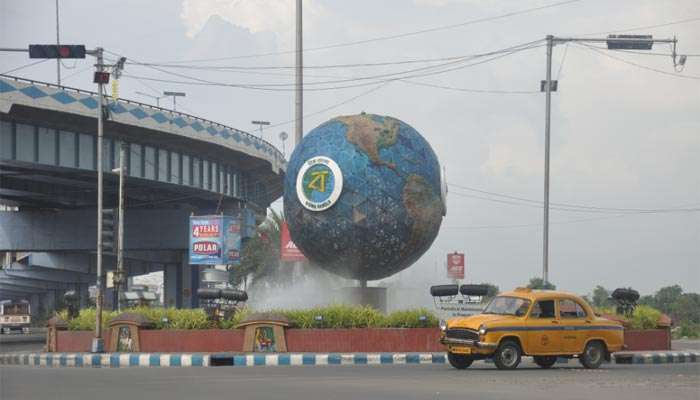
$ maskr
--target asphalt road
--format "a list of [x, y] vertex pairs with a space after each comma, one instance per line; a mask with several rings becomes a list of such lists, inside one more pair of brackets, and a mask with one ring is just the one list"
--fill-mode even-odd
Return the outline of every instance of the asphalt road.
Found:
[[0, 400], [61, 399], [137, 399], [160, 400], [187, 399], [396, 399], [590, 399], [641, 400], [645, 399], [688, 400], [700, 399], [700, 364], [632, 365], [608, 365], [598, 370], [584, 370], [576, 363], [544, 371], [531, 364], [522, 365], [515, 371], [498, 371], [493, 366], [480, 363], [467, 370], [459, 371], [444, 365], [277, 367], [157, 368], [137, 368], [115, 369], [0, 367]]
[[4, 334], [0, 335], [0, 353], [19, 352], [39, 352], [43, 350], [46, 340], [46, 335], [45, 330], [36, 329], [27, 334], [20, 333]]

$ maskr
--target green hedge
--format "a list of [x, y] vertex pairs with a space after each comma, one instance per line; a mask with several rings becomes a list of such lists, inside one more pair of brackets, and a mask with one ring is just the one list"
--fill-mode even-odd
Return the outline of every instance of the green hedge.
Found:
[[[438, 326], [438, 318], [429, 310], [422, 308], [410, 310], [397, 311], [386, 315], [370, 307], [341, 305], [333, 305], [325, 307], [319, 307], [301, 310], [271, 310], [267, 312], [285, 316], [293, 328], [364, 328], [368, 327], [379, 328], [387, 327], [398, 328], [433, 327]], [[154, 324], [155, 329], [206, 329], [211, 327], [205, 312], [201, 309], [148, 308], [142, 307], [122, 310], [128, 312], [142, 315]], [[95, 326], [95, 308], [81, 310], [76, 318], [68, 320], [66, 311], [59, 313], [60, 317], [68, 321], [69, 330], [93, 330]], [[233, 319], [221, 321], [219, 327], [225, 329], [232, 329], [252, 312], [245, 308], [234, 315]], [[103, 311], [102, 322], [105, 328], [109, 320], [116, 317], [119, 313], [111, 311]], [[166, 317], [168, 322], [163, 322]], [[323, 317], [317, 320], [317, 316]]]
[[[656, 328], [659, 319], [661, 315], [660, 311], [649, 306], [643, 305], [638, 305], [630, 317], [619, 315], [618, 316], [625, 321], [625, 326], [634, 329], [652, 329]], [[616, 313], [613, 307], [600, 307], [595, 310], [597, 314], [604, 315], [602, 314], [615, 315]]]

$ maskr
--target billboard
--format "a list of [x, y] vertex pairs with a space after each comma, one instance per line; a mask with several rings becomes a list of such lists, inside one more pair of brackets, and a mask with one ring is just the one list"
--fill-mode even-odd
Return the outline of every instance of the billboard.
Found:
[[300, 251], [291, 239], [287, 223], [285, 221], [280, 228], [281, 232], [280, 233], [281, 240], [280, 241], [280, 257], [282, 261], [296, 262], [297, 261], [305, 261], [306, 259], [302, 252]]
[[240, 265], [241, 236], [241, 223], [240, 219], [228, 216], [215, 215], [213, 216], [191, 216], [190, 220], [189, 263], [199, 265]]
[[464, 279], [465, 271], [465, 257], [464, 253], [453, 252], [447, 255], [447, 274], [448, 278], [453, 279]]

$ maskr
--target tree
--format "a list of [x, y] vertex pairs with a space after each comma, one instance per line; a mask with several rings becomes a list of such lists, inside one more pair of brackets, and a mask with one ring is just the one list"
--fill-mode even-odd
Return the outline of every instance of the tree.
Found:
[[680, 298], [683, 293], [683, 289], [678, 285], [673, 285], [671, 286], [663, 287], [657, 291], [654, 297], [657, 308], [664, 313], [671, 314], [673, 304], [677, 302]]
[[482, 283], [479, 285], [483, 285], [488, 287], [488, 290], [486, 296], [484, 296], [484, 299], [489, 299], [495, 297], [500, 291], [499, 287], [498, 286], [491, 283]]
[[253, 281], [260, 280], [265, 277], [268, 282], [272, 284], [279, 283], [291, 280], [292, 268], [281, 268], [280, 261], [280, 247], [281, 227], [285, 220], [283, 214], [271, 210], [266, 219], [258, 226], [254, 236], [246, 241], [241, 252], [241, 265], [233, 270], [232, 279], [232, 284], [239, 284], [248, 277], [252, 277]]
[[592, 295], [592, 302], [595, 307], [607, 307], [612, 306], [612, 302], [610, 300], [610, 292], [601, 285], [597, 285], [594, 289]]
[[653, 308], [657, 308], [656, 305], [655, 297], [652, 295], [645, 295], [641, 297], [640, 298], [637, 303], [640, 305], [643, 305], [648, 306]]
[[545, 282], [542, 278], [534, 277], [532, 278], [531, 278], [527, 287], [533, 289], [555, 290], [556, 289], [556, 285], [555, 285], [550, 282]]
[[685, 293], [678, 297], [677, 301], [672, 304], [671, 309], [671, 314], [673, 318], [677, 323], [684, 322], [689, 322], [697, 324], [700, 323], [700, 294], [694, 293]]

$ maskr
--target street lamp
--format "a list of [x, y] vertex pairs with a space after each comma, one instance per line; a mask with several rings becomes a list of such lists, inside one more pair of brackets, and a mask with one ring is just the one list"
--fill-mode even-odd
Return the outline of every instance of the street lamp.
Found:
[[186, 95], [186, 93], [182, 92], [177, 92], [165, 91], [166, 92], [163, 92], [164, 97], [165, 97], [169, 96], [173, 98], [173, 110], [176, 111], [176, 98], [179, 97], [185, 97]]
[[285, 146], [285, 142], [288, 138], [288, 136], [287, 132], [283, 131], [279, 133], [279, 138], [282, 142], [283, 152], [283, 157], [287, 156], [286, 155]]
[[680, 60], [676, 64], [676, 47], [677, 39], [653, 39], [652, 35], [610, 35], [606, 38], [585, 38], [557, 37], [547, 34], [546, 39], [547, 54], [546, 71], [546, 80], [541, 81], [540, 85], [541, 91], [546, 93], [545, 134], [544, 191], [543, 245], [543, 270], [542, 275], [544, 283], [548, 283], [548, 274], [549, 270], [548, 263], [549, 216], [549, 187], [550, 165], [550, 137], [551, 115], [551, 92], [557, 91], [558, 81], [551, 79], [552, 69], [552, 53], [554, 45], [572, 42], [606, 43], [608, 50], [651, 50], [653, 43], [673, 43], [673, 56], [674, 66], [683, 65], [686, 60], [685, 56], [680, 56]]
[[121, 312], [121, 307], [126, 279], [124, 267], [124, 214], [125, 206], [124, 202], [125, 198], [125, 184], [126, 169], [125, 160], [128, 144], [122, 140], [120, 147], [120, 152], [119, 167], [112, 170], [113, 173], [118, 173], [119, 177], [118, 192], [118, 217], [117, 260], [117, 270], [114, 276], [114, 285], [116, 293], [116, 298], [117, 310]]
[[145, 93], [144, 92], [136, 91], [135, 93], [139, 95], [151, 98], [156, 100], [157, 107], [160, 107], [159, 102], [160, 99], [165, 97], [167, 96], [156, 96]]
[[253, 120], [251, 123], [259, 126], [260, 136], [261, 140], [263, 136], [263, 126], [269, 126], [271, 122], [267, 121], [263, 121]]

